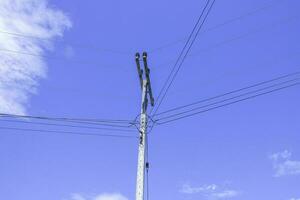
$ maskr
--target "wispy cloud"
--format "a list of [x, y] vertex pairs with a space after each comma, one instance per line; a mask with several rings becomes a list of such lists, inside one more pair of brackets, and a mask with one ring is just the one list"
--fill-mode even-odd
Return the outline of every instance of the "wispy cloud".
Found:
[[300, 200], [300, 198], [292, 198], [289, 200]]
[[192, 186], [188, 184], [184, 184], [181, 189], [180, 192], [188, 194], [193, 194], [203, 192], [214, 192], [217, 188], [218, 186], [214, 184], [201, 186], [197, 187], [192, 187]]
[[72, 194], [69, 200], [128, 200], [128, 198], [127, 198], [121, 194], [117, 193], [110, 193], [112, 194], [107, 193], [91, 196], [84, 195], [77, 193], [73, 193], [75, 194]]
[[223, 190], [225, 191], [216, 192], [218, 193], [213, 193], [212, 196], [217, 198], [219, 199], [228, 198], [232, 198], [238, 196], [240, 193], [238, 191], [232, 190]]
[[[26, 108], [30, 95], [36, 93], [39, 79], [46, 77], [47, 67], [44, 55], [46, 50], [50, 50], [53, 43], [54, 38], [63, 36], [64, 30], [71, 27], [71, 23], [67, 16], [61, 11], [49, 6], [46, 0], [1, 0], [0, 3], [0, 112], [5, 113], [23, 114], [26, 113]], [[8, 33], [17, 33], [21, 35], [34, 37], [20, 37]], [[26, 56], [24, 53], [32, 54]]]
[[221, 199], [232, 198], [237, 196], [240, 195], [240, 192], [235, 190], [229, 189], [225, 189], [215, 184], [206, 185], [195, 187], [188, 184], [184, 184], [180, 190], [181, 193], [188, 194], [200, 194], [210, 199]]
[[272, 154], [270, 157], [273, 163], [273, 167], [275, 171], [274, 177], [279, 177], [289, 175], [300, 175], [300, 161], [293, 160], [291, 159], [292, 155], [292, 153], [286, 150], [285, 151], [277, 153]]

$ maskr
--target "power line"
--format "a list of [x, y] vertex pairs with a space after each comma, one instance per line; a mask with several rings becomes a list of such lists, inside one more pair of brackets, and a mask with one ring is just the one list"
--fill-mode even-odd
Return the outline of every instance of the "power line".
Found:
[[278, 77], [265, 81], [248, 86], [240, 88], [236, 90], [235, 90], [212, 97], [198, 101], [182, 106], [181, 106], [158, 113], [155, 115], [153, 117], [162, 115], [179, 110], [189, 107], [194, 106], [198, 104], [206, 102], [223, 97], [240, 92], [246, 90], [253, 88], [270, 83], [287, 78], [298, 75], [300, 75], [300, 72], [295, 72], [282, 76]]
[[132, 120], [120, 119], [99, 119], [83, 118], [79, 118], [61, 117], [52, 117], [42, 116], [24, 115], [12, 114], [4, 113], [0, 113], [0, 116], [10, 117], [23, 118], [41, 119], [51, 120], [76, 121], [93, 122], [102, 122], [119, 123], [128, 123], [132, 122]]
[[52, 41], [63, 44], [78, 48], [83, 49], [88, 49], [94, 51], [100, 52], [101, 53], [105, 52], [122, 55], [132, 55], [133, 53], [134, 52], [123, 51], [106, 48], [101, 48], [94, 46], [96, 45], [88, 44], [78, 44], [65, 42], [62, 40], [56, 39], [52, 39], [40, 37], [39, 36], [29, 35], [18, 33], [11, 32], [0, 30], [1, 35], [2, 34], [6, 34], [11, 36], [16, 37], [28, 38], [43, 41], [48, 42]]
[[[191, 48], [197, 37], [210, 12], [215, 2], [215, 0], [214, 0], [209, 9], [197, 32], [192, 41], [186, 53], [175, 74], [171, 80], [170, 84], [168, 85], [167, 89], [164, 94], [162, 99], [159, 103], [154, 112], [154, 116], [155, 115], [159, 108], [169, 89], [176, 76], [184, 61]], [[185, 49], [196, 29], [196, 28], [200, 22], [201, 19], [207, 7], [210, 2], [210, 0], [208, 0], [207, 3], [202, 12], [190, 35], [189, 39], [187, 40], [186, 44], [182, 50], [175, 64], [172, 69], [170, 74], [167, 79], [162, 88], [160, 91], [157, 101], [158, 101], [171, 77], [181, 57], [182, 56]], [[154, 122], [150, 128], [149, 134], [152, 131], [155, 126], [155, 124]], [[150, 113], [151, 114], [153, 110], [153, 108]]]
[[[249, 16], [251, 16], [258, 13], [266, 10], [272, 7], [277, 3], [281, 2], [285, 2], [282, 0], [272, 0], [272, 1], [265, 2], [269, 4], [270, 5], [265, 5], [258, 7], [254, 8], [254, 9], [249, 11], [246, 13], [230, 19], [216, 25], [206, 29], [201, 32], [202, 33], [204, 33], [209, 32], [227, 25], [243, 19]], [[162, 50], [170, 47], [185, 41], [186, 39], [187, 38], [182, 38], [177, 40], [151, 50], [149, 53], [155, 53]]]
[[220, 42], [216, 44], [210, 46], [199, 51], [189, 55], [189, 57], [194, 57], [201, 53], [205, 52], [220, 46], [239, 40], [243, 39], [251, 35], [265, 31], [278, 25], [280, 25], [288, 23], [294, 20], [299, 18], [299, 16], [297, 15], [292, 15], [294, 16], [290, 16], [274, 23], [272, 23], [266, 26], [263, 26], [245, 33]]
[[[164, 90], [172, 76], [172, 75], [174, 72], [178, 63], [191, 39], [198, 25], [199, 24], [202, 17], [210, 1], [211, 0], [208, 0], [205, 5], [205, 6], [202, 11], [197, 21], [192, 30], [188, 38], [177, 59], [167, 79], [163, 85], [162, 89], [160, 91], [158, 96], [157, 101], [159, 101], [162, 94]], [[150, 113], [151, 114], [152, 110], [153, 112], [153, 108]]]
[[[159, 94], [158, 98], [157, 102], [158, 101], [164, 90], [165, 90], [165, 91], [162, 97], [158, 104], [158, 105], [155, 109], [154, 114], [157, 112], [167, 94], [167, 93], [175, 79], [184, 62], [194, 43], [199, 33], [205, 22], [215, 3], [215, 0], [213, 0], [212, 4], [210, 6], [201, 24], [200, 21], [210, 2], [210, 0], [208, 0], [206, 5], [203, 10], [189, 38], [179, 56], [175, 64], [160, 93]], [[200, 23], [200, 25], [197, 30], [195, 35], [193, 39], [192, 37], [193, 35], [199, 23]], [[179, 65], [176, 71], [175, 71], [176, 67], [179, 62], [181, 58], [182, 58], [182, 60]], [[187, 45], [189, 44], [189, 42], [190, 44], [188, 48]], [[166, 91], [165, 89], [166, 85], [167, 86]], [[186, 47], [188, 49], [185, 51]], [[191, 41], [192, 39], [191, 43], [190, 43], [190, 39]], [[173, 75], [174, 70], [175, 72]], [[183, 59], [182, 56], [182, 54], [183, 55]]]
[[[53, 121], [64, 122], [76, 124], [83, 124], [87, 125], [104, 126], [110, 127], [125, 128], [129, 128], [134, 127], [132, 126], [136, 124], [134, 123], [128, 123], [128, 125], [121, 125], [114, 123], [104, 122], [106, 123], [100, 122], [94, 122], [84, 121], [68, 120], [53, 119], [49, 118], [50, 119], [44, 118], [42, 118], [38, 120], [42, 120]], [[35, 118], [28, 118], [31, 119], [37, 119]]]
[[88, 136], [109, 137], [120, 138], [137, 139], [138, 137], [127, 135], [108, 134], [104, 134], [88, 133], [79, 132], [63, 131], [50, 130], [36, 129], [26, 129], [22, 128], [6, 127], [0, 127], [0, 129], [4, 130], [8, 130], [23, 131], [28, 132], [45, 133], [63, 134], [75, 135]]
[[193, 111], [208, 107], [213, 106], [211, 105], [216, 105], [221, 103], [226, 102], [230, 100], [236, 99], [244, 96], [248, 96], [250, 94], [256, 93], [268, 89], [279, 86], [296, 81], [298, 81], [300, 78], [296, 78], [294, 79], [279, 83], [269, 86], [252, 91], [242, 94], [226, 99], [216, 102], [212, 103], [202, 106], [198, 107], [185, 111], [181, 112], [158, 119], [158, 120], [162, 120], [172, 118], [181, 115], [189, 113]]
[[274, 89], [269, 91], [254, 95], [241, 99], [231, 102], [217, 106], [196, 112], [189, 114], [176, 118], [169, 120], [161, 122], [160, 122], [157, 120], [156, 124], [161, 125], [172, 122], [189, 117], [200, 114], [210, 111], [220, 108], [224, 107], [240, 102], [255, 98], [261, 96], [268, 94], [285, 89], [296, 86], [300, 84], [300, 82], [299, 82], [292, 84], [282, 87]]
[[[205, 5], [205, 6], [202, 11], [197, 21], [192, 30], [187, 40], [178, 57], [169, 75], [163, 85], [162, 89], [161, 89], [157, 98], [157, 101], [159, 101], [162, 94], [164, 90], [172, 76], [172, 75], [174, 72], [178, 63], [184, 52], [192, 37], [198, 25], [199, 24], [202, 17], [210, 1], [211, 0], [208, 0]], [[153, 107], [150, 113], [150, 115], [153, 110]]]
[[[265, 31], [278, 25], [285, 24], [298, 18], [300, 17], [298, 15], [294, 15], [283, 19], [283, 20], [273, 23], [270, 24], [266, 26], [260, 27], [247, 32], [243, 34], [238, 35], [229, 39], [224, 40], [215, 44], [211, 45], [206, 48], [201, 49], [192, 54], [188, 55], [188, 57], [194, 57], [198, 56], [198, 55], [206, 52], [216, 48], [233, 42], [239, 40], [243, 39], [250, 36], [251, 35]], [[174, 62], [176, 60], [170, 60], [168, 61], [158, 65], [159, 66], [163, 66], [170, 63]]]
[[39, 122], [26, 121], [14, 120], [6, 120], [0, 119], [1, 122], [17, 123], [24, 124], [30, 124], [48, 126], [64, 127], [75, 128], [87, 129], [100, 130], [114, 131], [125, 132], [135, 132], [134, 130], [122, 129], [104, 128], [99, 127], [83, 126], [72, 125], [64, 124], [49, 123]]
[[[25, 34], [0, 30], [0, 33], [10, 35], [14, 37], [18, 37], [27, 38], [44, 41], [54, 41], [58, 43], [64, 43], [62, 44], [73, 46], [77, 48], [95, 50], [93, 51], [103, 52], [114, 53], [112, 54], [130, 55], [134, 53], [130, 51], [123, 51], [107, 48], [100, 48], [92, 44], [87, 44], [71, 43], [63, 41], [61, 38], [57, 39], [51, 39], [37, 36], [33, 35], [27, 35]], [[224, 22], [211, 27], [201, 32], [208, 32], [216, 29], [242, 19], [248, 16], [250, 16], [263, 11], [272, 7], [277, 3], [280, 2], [284, 2], [281, 0], [272, 0], [264, 3], [270, 5], [263, 5], [259, 7], [257, 7], [250, 11], [246, 13], [225, 21]], [[154, 53], [161, 50], [185, 41], [186, 38], [182, 38], [175, 41], [162, 46], [151, 50], [149, 53]]]
[[[2, 53], [13, 54], [17, 54], [21, 55], [37, 57], [44, 58], [56, 61], [72, 63], [72, 64], [83, 65], [97, 65], [95, 64], [103, 65], [100, 63], [94, 63], [90, 61], [84, 60], [77, 60], [62, 58], [64, 57], [49, 56], [41, 54], [37, 54], [29, 52], [25, 52], [19, 51], [8, 49], [0, 49], [1, 54]], [[105, 65], [108, 67], [114, 67], [116, 66], [108, 65], [110, 66]]]
[[14, 118], [21, 119], [33, 119], [40, 120], [55, 121], [72, 123], [77, 124], [93, 125], [98, 126], [103, 126], [119, 128], [132, 128], [136, 123], [135, 121], [125, 120], [119, 120], [99, 119], [94, 119], [74, 118], [61, 118], [49, 117], [41, 116], [21, 115], [16, 115], [10, 114], [0, 113], [0, 117]]
[[[193, 54], [188, 55], [187, 57], [192, 57], [196, 56], [200, 53], [202, 53], [210, 50], [217, 47], [230, 43], [234, 41], [242, 39], [249, 36], [250, 35], [266, 30], [266, 29], [274, 26], [277, 25], [289, 22], [291, 20], [298, 18], [298, 16], [291, 16], [284, 21], [276, 23], [274, 23], [267, 27], [262, 27], [237, 36], [220, 42], [214, 45], [212, 45]], [[40, 54], [36, 54], [29, 52], [25, 52], [17, 51], [9, 49], [0, 49], [0, 52], [7, 53], [17, 54], [31, 56], [38, 57], [59, 61], [67, 62], [80, 65], [88, 65], [92, 64], [95, 65], [95, 63], [85, 60], [72, 60], [61, 57], [49, 56]], [[160, 66], [171, 63], [175, 60], [171, 60], [157, 66]], [[110, 66], [105, 65], [108, 67], [116, 67], [111, 65]], [[160, 97], [161, 93], [160, 94], [158, 97]], [[101, 64], [99, 63], [99, 65], [103, 65]]]

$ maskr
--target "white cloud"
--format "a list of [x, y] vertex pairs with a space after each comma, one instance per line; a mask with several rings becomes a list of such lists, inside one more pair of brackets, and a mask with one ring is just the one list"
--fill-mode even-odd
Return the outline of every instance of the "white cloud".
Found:
[[279, 161], [283, 159], [283, 160], [288, 159], [290, 159], [292, 155], [291, 152], [290, 152], [287, 150], [285, 150], [285, 151], [272, 154], [270, 157], [273, 161]]
[[240, 193], [238, 191], [232, 190], [224, 190], [224, 191], [213, 193], [212, 196], [218, 198], [218, 199], [231, 198], [238, 196]]
[[127, 198], [121, 194], [117, 193], [111, 193], [113, 194], [106, 193], [98, 195], [90, 196], [86, 196], [81, 194], [75, 193], [76, 194], [72, 194], [70, 200], [128, 200], [128, 198]]
[[232, 198], [237, 196], [241, 193], [235, 190], [231, 190], [225, 189], [215, 184], [199, 186], [200, 187], [192, 187], [192, 186], [188, 184], [184, 184], [180, 190], [181, 193], [188, 194], [200, 194], [208, 198], [213, 199], [221, 199]]
[[300, 161], [291, 160], [292, 154], [292, 153], [286, 150], [285, 151], [277, 153], [274, 154], [270, 156], [270, 160], [271, 159], [273, 163], [273, 167], [275, 171], [274, 177], [279, 177], [289, 175], [300, 175]]
[[[56, 9], [51, 7], [47, 4], [47, 0], [0, 0], [0, 112], [5, 113], [22, 114], [26, 113], [26, 108], [30, 95], [36, 93], [39, 79], [46, 77], [47, 69], [44, 56], [46, 50], [50, 50], [53, 43], [54, 38], [63, 36], [64, 30], [71, 27], [71, 23], [67, 16], [62, 12]], [[17, 33], [21, 35], [32, 36], [34, 37], [19, 37], [7, 33]], [[26, 55], [21, 53], [28, 53], [35, 56]]]
[[206, 185], [198, 187], [192, 187], [192, 186], [188, 184], [184, 184], [181, 189], [180, 192], [188, 194], [193, 194], [203, 192], [212, 192], [216, 190], [217, 188], [217, 186], [213, 184], [211, 185]]
[[300, 200], [300, 198], [292, 198], [289, 200]]
[[93, 200], [128, 200], [127, 198], [120, 194], [104, 194], [96, 196]]

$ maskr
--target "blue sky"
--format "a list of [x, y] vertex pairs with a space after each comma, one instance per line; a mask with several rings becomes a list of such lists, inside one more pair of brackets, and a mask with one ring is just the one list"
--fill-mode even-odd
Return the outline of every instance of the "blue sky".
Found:
[[[66, 1], [49, 0], [46, 7], [45, 1], [31, 0], [5, 0], [0, 5], [0, 10], [8, 12], [0, 15], [0, 31], [15, 32], [22, 30], [24, 35], [38, 35], [50, 43], [26, 38], [11, 39], [9, 35], [0, 32], [1, 48], [37, 54], [42, 57], [23, 55], [2, 58], [0, 75], [2, 87], [0, 93], [1, 111], [42, 116], [55, 116], [119, 119], [133, 119], [140, 111], [140, 91], [134, 59], [135, 51], [149, 51], [149, 61], [153, 92], [157, 95], [168, 75], [174, 62], [184, 44], [184, 40], [190, 32], [205, 2], [193, 0], [185, 1], [162, 1], [154, 0], [150, 2], [112, 0], [108, 1]], [[300, 200], [300, 135], [299, 87], [293, 87], [282, 91], [155, 128], [149, 137], [150, 177], [150, 199], [194, 200], [209, 199], [266, 200]], [[182, 105], [299, 70], [299, 14], [300, 2], [293, 0], [276, 0], [270, 1], [248, 0], [242, 2], [235, 0], [217, 1], [203, 29], [207, 31], [201, 33], [184, 65], [159, 111]], [[50, 134], [30, 134], [19, 131], [1, 130], [0, 149], [0, 187], [1, 199], [12, 200], [134, 200], [137, 156], [137, 140]], [[5, 59], [15, 62], [22, 72], [31, 74], [29, 79], [15, 75]], [[244, 17], [223, 26], [214, 27], [240, 15]], [[177, 41], [177, 43], [161, 50], [156, 49]], [[1, 126], [18, 126], [1, 121]], [[22, 12], [31, 17], [22, 18]], [[19, 22], [24, 22], [21, 27], [16, 26]], [[5, 77], [13, 77], [8, 83]], [[32, 4], [36, 6], [21, 7]]]

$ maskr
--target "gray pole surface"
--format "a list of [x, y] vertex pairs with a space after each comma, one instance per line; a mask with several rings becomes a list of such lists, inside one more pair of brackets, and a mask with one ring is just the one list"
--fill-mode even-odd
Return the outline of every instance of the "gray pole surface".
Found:
[[148, 103], [147, 94], [147, 89], [148, 85], [147, 80], [143, 80], [142, 89], [142, 104], [140, 120], [140, 136], [139, 145], [138, 160], [138, 164], [136, 188], [136, 200], [144, 200], [144, 189], [145, 169], [145, 148], [147, 144], [147, 136], [146, 138], [147, 130], [147, 107]]

